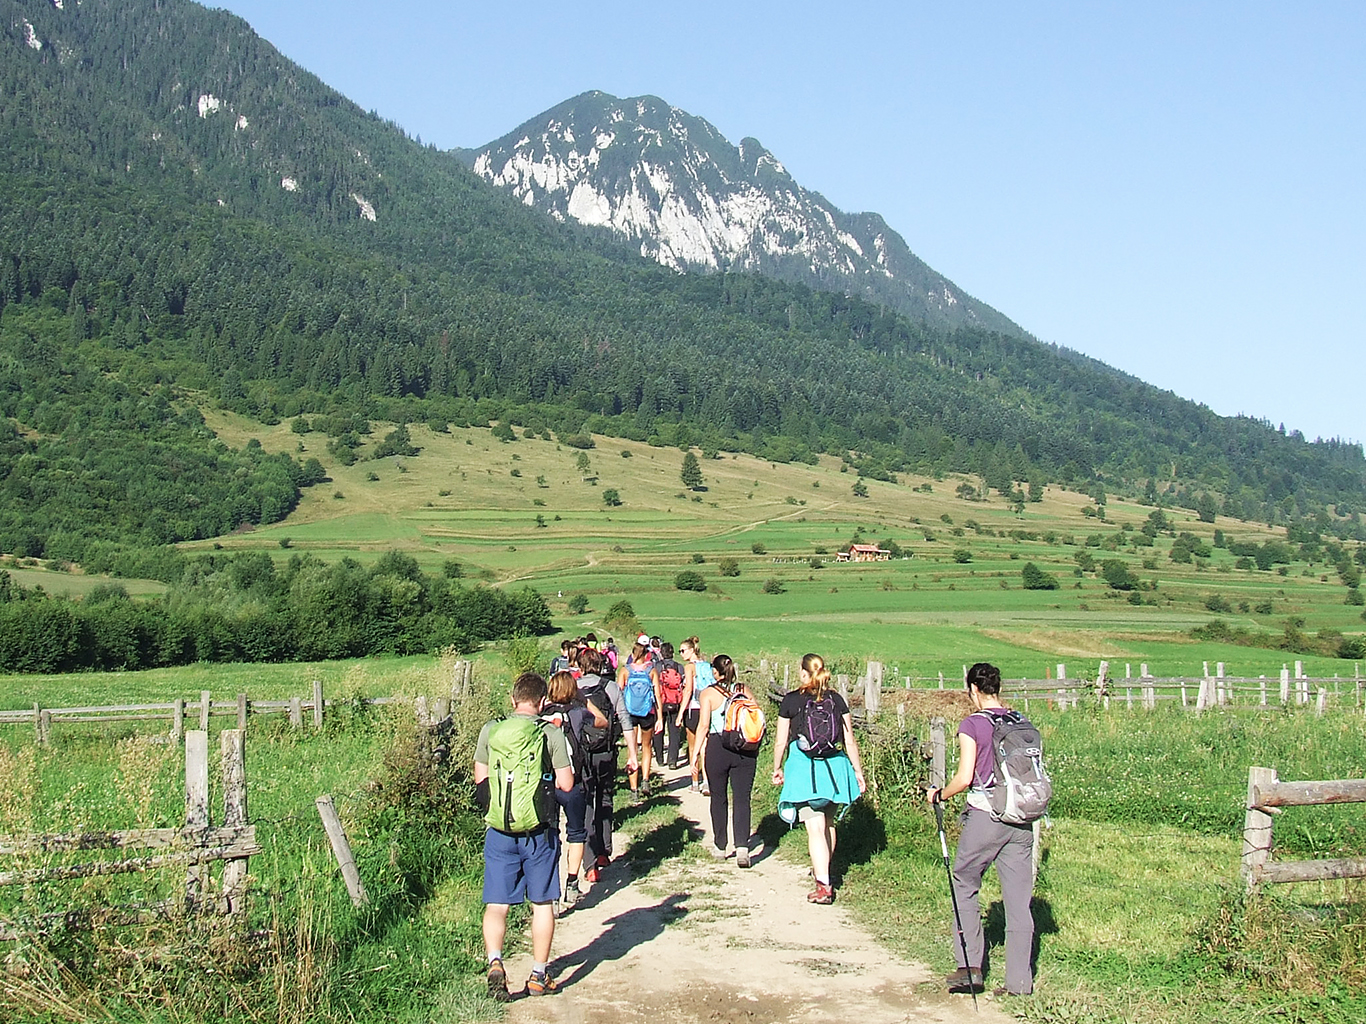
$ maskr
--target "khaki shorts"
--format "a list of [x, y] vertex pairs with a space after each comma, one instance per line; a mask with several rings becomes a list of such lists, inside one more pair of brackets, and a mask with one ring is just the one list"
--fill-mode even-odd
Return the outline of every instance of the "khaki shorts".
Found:
[[819, 807], [815, 807], [808, 803], [803, 803], [796, 808], [796, 816], [798, 821], [804, 823], [820, 817], [830, 817], [837, 807], [834, 803], [828, 802]]

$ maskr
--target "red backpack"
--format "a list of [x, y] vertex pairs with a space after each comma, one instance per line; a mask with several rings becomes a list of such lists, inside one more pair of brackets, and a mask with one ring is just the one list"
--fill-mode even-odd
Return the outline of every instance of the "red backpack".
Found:
[[685, 685], [684, 675], [682, 669], [676, 661], [668, 660], [661, 663], [658, 670], [658, 676], [661, 692], [662, 701], [665, 706], [676, 706], [681, 704]]

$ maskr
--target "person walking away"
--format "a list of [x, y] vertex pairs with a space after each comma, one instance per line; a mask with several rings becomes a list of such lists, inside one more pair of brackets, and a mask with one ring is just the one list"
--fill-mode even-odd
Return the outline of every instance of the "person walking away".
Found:
[[691, 789], [707, 795], [708, 790], [703, 772], [704, 766], [699, 756], [699, 725], [705, 731], [701, 714], [700, 698], [703, 692], [716, 682], [712, 666], [702, 658], [699, 637], [693, 636], [683, 641], [680, 647], [685, 667], [685, 690], [678, 720], [686, 729], [689, 759], [691, 767]]
[[486, 808], [482, 927], [489, 967], [487, 980], [488, 994], [498, 1001], [510, 1001], [502, 955], [510, 906], [528, 900], [532, 905], [532, 971], [525, 988], [529, 995], [546, 995], [559, 988], [548, 972], [555, 923], [554, 902], [560, 897], [558, 810], [552, 791], [568, 792], [575, 785], [570, 756], [563, 732], [546, 728], [539, 718], [547, 698], [547, 685], [542, 676], [530, 671], [518, 677], [511, 690], [512, 715], [485, 725], [478, 736], [474, 759], [474, 778], [478, 802]]
[[927, 803], [968, 793], [952, 872], [954, 893], [960, 913], [964, 939], [952, 949], [959, 968], [945, 978], [950, 991], [976, 991], [983, 986], [984, 939], [979, 900], [980, 883], [987, 868], [994, 863], [999, 877], [1005, 913], [1005, 984], [996, 990], [997, 995], [1024, 995], [1032, 992], [1033, 982], [1030, 965], [1034, 928], [1030, 905], [1033, 882], [1032, 863], [1033, 837], [1031, 824], [1011, 824], [993, 819], [991, 791], [998, 784], [992, 747], [998, 721], [1013, 713], [1000, 699], [1001, 676], [998, 668], [986, 663], [976, 663], [967, 671], [967, 689], [975, 711], [962, 720], [958, 732], [960, 755], [956, 773], [942, 789], [929, 789]]
[[660, 688], [652, 654], [649, 647], [637, 641], [629, 657], [618, 670], [617, 679], [630, 720], [632, 737], [640, 757], [640, 771], [628, 771], [628, 784], [635, 799], [648, 798], [654, 734], [662, 731], [663, 725], [659, 714], [660, 702]]
[[721, 741], [726, 728], [727, 705], [732, 698], [742, 694], [752, 699], [753, 695], [736, 677], [733, 661], [728, 655], [718, 654], [711, 663], [715, 682], [701, 692], [698, 761], [704, 762], [706, 778], [710, 786], [710, 808], [714, 843], [709, 851], [720, 860], [732, 855], [728, 840], [728, 817], [733, 827], [734, 851], [739, 867], [750, 867], [752, 841], [751, 824], [751, 799], [757, 764], [758, 748], [748, 752], [730, 749]]
[[821, 657], [813, 653], [802, 657], [799, 673], [799, 687], [785, 695], [780, 705], [774, 750], [773, 784], [780, 786], [779, 815], [792, 826], [800, 822], [806, 829], [815, 888], [806, 898], [812, 903], [829, 904], [834, 901], [831, 864], [837, 841], [836, 821], [865, 789], [860, 753], [847, 704], [841, 695], [830, 688], [830, 673]]
[[581, 652], [580, 663], [584, 671], [578, 682], [580, 693], [609, 720], [607, 729], [601, 730], [591, 725], [585, 726], [585, 748], [589, 754], [585, 784], [587, 799], [586, 820], [588, 851], [594, 859], [584, 874], [585, 881], [597, 882], [600, 870], [609, 862], [612, 853], [613, 807], [617, 781], [618, 738], [625, 736], [628, 756], [627, 768], [630, 773], [638, 768], [638, 753], [629, 716], [619, 687], [607, 672], [605, 656], [590, 647]]
[[607, 728], [610, 723], [604, 714], [580, 695], [575, 677], [566, 670], [552, 675], [548, 681], [548, 702], [542, 710], [541, 718], [550, 726], [563, 732], [569, 750], [575, 785], [568, 791], [555, 790], [555, 795], [565, 817], [566, 878], [560, 903], [563, 909], [572, 908], [581, 896], [579, 880], [587, 836], [587, 792], [585, 781], [589, 766], [589, 755], [584, 746], [584, 730], [589, 721], [599, 728]]
[[660, 647], [660, 659], [655, 666], [660, 688], [661, 716], [667, 735], [667, 751], [665, 756], [660, 758], [661, 765], [676, 769], [682, 767], [681, 752], [682, 720], [680, 713], [683, 709], [686, 680], [684, 667], [674, 659], [674, 648], [671, 643], [663, 642]]

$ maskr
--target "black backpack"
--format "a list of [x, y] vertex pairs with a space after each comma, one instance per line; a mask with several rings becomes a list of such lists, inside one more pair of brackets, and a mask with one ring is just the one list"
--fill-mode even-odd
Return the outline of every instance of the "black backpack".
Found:
[[588, 759], [581, 737], [576, 733], [570, 716], [571, 704], [548, 704], [543, 709], [541, 719], [549, 725], [561, 728], [565, 736], [576, 781], [584, 778]]
[[843, 751], [843, 721], [837, 710], [834, 693], [828, 690], [821, 698], [809, 697], [794, 722], [797, 746], [809, 757], [814, 759], [827, 758]]
[[585, 722], [582, 732], [583, 749], [590, 754], [606, 753], [613, 749], [613, 741], [620, 733], [620, 726], [610, 698], [605, 689], [605, 685], [600, 685], [584, 692], [585, 699], [607, 718], [607, 726], [598, 726], [591, 717]]

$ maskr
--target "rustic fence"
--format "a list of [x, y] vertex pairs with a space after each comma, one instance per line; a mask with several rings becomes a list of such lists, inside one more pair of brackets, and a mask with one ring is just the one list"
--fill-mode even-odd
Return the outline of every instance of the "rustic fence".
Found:
[[[25, 885], [182, 867], [186, 869], [183, 908], [189, 913], [211, 908], [229, 916], [242, 912], [248, 877], [248, 858], [263, 852], [256, 842], [256, 829], [248, 820], [245, 736], [241, 730], [225, 730], [220, 738], [224, 804], [221, 824], [215, 827], [210, 821], [208, 732], [197, 730], [185, 733], [185, 824], [179, 828], [130, 829], [61, 834], [0, 835], [0, 857], [23, 858], [80, 851], [147, 851], [146, 855], [72, 864], [22, 868], [0, 871], [0, 885]], [[175, 901], [153, 907], [125, 908], [118, 915], [120, 922], [132, 922], [170, 911]], [[216, 888], [211, 882], [210, 865], [215, 861], [225, 861], [221, 882]], [[16, 938], [17, 932], [11, 928], [0, 928], [0, 939]], [[72, 914], [47, 915], [71, 925]]]
[[1297, 782], [1280, 782], [1274, 769], [1251, 767], [1249, 773], [1241, 872], [1250, 889], [1262, 884], [1270, 884], [1366, 877], [1366, 858], [1350, 858], [1330, 860], [1272, 861], [1274, 815], [1291, 806], [1312, 806], [1366, 802], [1366, 780], [1361, 779]]
[[[1283, 706], [1314, 706], [1316, 713], [1323, 714], [1329, 706], [1342, 707], [1348, 698], [1354, 707], [1366, 708], [1366, 684], [1356, 663], [1351, 678], [1306, 676], [1301, 661], [1283, 666], [1278, 678], [1226, 676], [1224, 663], [1218, 663], [1212, 672], [1207, 662], [1202, 677], [1153, 677], [1144, 663], [1135, 677], [1132, 664], [1125, 665], [1123, 679], [1112, 675], [1110, 663], [1102, 660], [1090, 679], [1068, 679], [1066, 663], [1057, 664], [1055, 678], [1002, 680], [1002, 695], [1028, 710], [1032, 701], [1043, 701], [1063, 711], [1078, 705], [1085, 698], [1094, 698], [1105, 711], [1117, 706], [1126, 710], [1155, 708], [1162, 703], [1194, 710], [1238, 704], [1268, 706], [1277, 701]], [[879, 661], [868, 661], [865, 674], [854, 679], [843, 673], [835, 677], [837, 687], [848, 702], [852, 696], [861, 706], [854, 710], [857, 717], [870, 721], [877, 717], [884, 694], [897, 690], [910, 691], [928, 689], [961, 690], [968, 666], [949, 678], [942, 672], [935, 677], [902, 676]], [[777, 677], [778, 667], [763, 659], [758, 667], [760, 678], [783, 693], [794, 687], [792, 666], [783, 664], [781, 685]]]
[[[212, 718], [235, 717], [236, 729], [246, 731], [250, 716], [287, 714], [292, 727], [299, 731], [310, 719], [313, 728], [321, 730], [328, 710], [351, 704], [350, 700], [329, 700], [325, 698], [322, 681], [314, 680], [310, 697], [297, 697], [281, 700], [251, 700], [246, 693], [238, 693], [232, 701], [214, 701], [210, 691], [201, 691], [198, 701], [179, 699], [165, 703], [49, 708], [36, 704], [30, 709], [0, 711], [0, 725], [32, 725], [37, 744], [45, 745], [50, 742], [54, 726], [60, 724], [164, 721], [168, 723], [170, 737], [178, 743], [186, 734], [186, 725], [197, 720], [199, 730], [207, 732]], [[469, 690], [473, 676], [473, 663], [463, 660], [455, 663], [451, 681], [451, 697], [438, 699], [429, 707], [426, 697], [417, 697], [417, 711], [420, 721], [438, 720], [447, 716], [452, 701], [457, 701]], [[376, 706], [391, 703], [397, 698], [381, 696], [362, 699], [366, 705]]]

